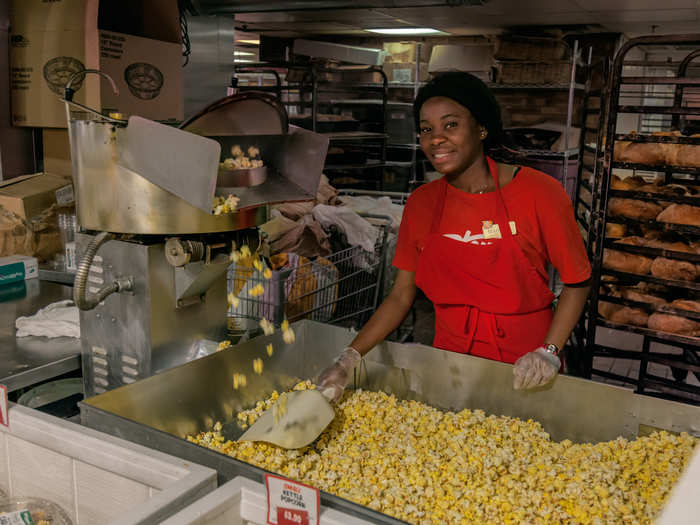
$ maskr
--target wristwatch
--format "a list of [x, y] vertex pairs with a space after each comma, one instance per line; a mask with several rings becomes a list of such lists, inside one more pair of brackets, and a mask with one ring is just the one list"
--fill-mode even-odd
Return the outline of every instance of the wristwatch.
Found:
[[542, 347], [548, 352], [557, 357], [560, 353], [560, 349], [554, 344], [550, 343], [542, 345], [544, 346]]

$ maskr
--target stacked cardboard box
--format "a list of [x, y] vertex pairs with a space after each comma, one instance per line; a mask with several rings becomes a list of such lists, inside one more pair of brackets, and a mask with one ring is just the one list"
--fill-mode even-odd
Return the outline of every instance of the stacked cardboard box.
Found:
[[569, 50], [565, 42], [557, 38], [541, 38], [508, 34], [498, 37], [494, 56], [498, 61], [498, 82], [504, 84], [556, 84], [568, 82], [571, 68], [568, 58]]
[[75, 100], [105, 113], [118, 112], [126, 116], [134, 114], [161, 121], [179, 121], [183, 119], [183, 97], [179, 16], [177, 0], [152, 0], [148, 2], [133, 0], [65, 0], [48, 2], [44, 0], [13, 0], [11, 4], [11, 28], [10, 43], [12, 123], [17, 126], [65, 128], [67, 124], [65, 105], [60, 101], [67, 80], [84, 69], [99, 69], [111, 76], [119, 90], [119, 95], [115, 96], [109, 83], [95, 75], [75, 76], [73, 86], [76, 90]]
[[386, 54], [383, 68], [389, 82], [396, 83], [412, 83], [425, 81], [429, 79], [428, 66], [428, 62], [430, 58], [430, 44], [419, 42], [392, 42], [394, 43], [384, 43], [383, 48]]

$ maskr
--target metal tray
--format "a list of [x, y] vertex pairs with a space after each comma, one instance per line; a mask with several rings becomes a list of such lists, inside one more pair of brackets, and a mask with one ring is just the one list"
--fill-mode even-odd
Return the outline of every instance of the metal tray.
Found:
[[[338, 351], [350, 342], [355, 333], [347, 329], [306, 320], [294, 324], [296, 342], [285, 346], [279, 334], [258, 338], [138, 382], [86, 400], [80, 404], [82, 424], [218, 470], [220, 483], [242, 475], [257, 481], [263, 481], [264, 470], [186, 441], [183, 436], [211, 427], [216, 421], [232, 422], [237, 412], [249, 408], [272, 391], [291, 387], [298, 380], [313, 377], [336, 357]], [[538, 420], [555, 440], [571, 439], [576, 442], [597, 442], [622, 437], [633, 438], [650, 427], [700, 435], [700, 407], [635, 394], [630, 390], [569, 376], [561, 376], [549, 387], [535, 391], [515, 391], [512, 387], [512, 365], [417, 345], [383, 343], [370, 352], [355, 372], [354, 386], [372, 390], [384, 390], [401, 398], [418, 400], [445, 410], [482, 409], [488, 413]], [[395, 519], [323, 491], [320, 498], [324, 505], [379, 523], [402, 523]], [[248, 369], [253, 358], [263, 353], [267, 343], [273, 343], [276, 351], [266, 363], [264, 375], [249, 374], [247, 389], [234, 391], [230, 385], [233, 372]]]

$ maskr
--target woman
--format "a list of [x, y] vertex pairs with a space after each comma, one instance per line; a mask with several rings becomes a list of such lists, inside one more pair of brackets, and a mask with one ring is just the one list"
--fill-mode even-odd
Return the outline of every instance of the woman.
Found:
[[[591, 269], [573, 214], [572, 205], [560, 182], [534, 169], [498, 164], [485, 153], [497, 142], [502, 128], [499, 105], [485, 84], [470, 74], [453, 71], [433, 79], [420, 90], [414, 103], [422, 151], [443, 177], [414, 191], [406, 203], [393, 264], [398, 270], [393, 289], [347, 349], [343, 351], [334, 364], [322, 372], [317, 384], [333, 390], [337, 401], [348, 382], [350, 373], [362, 356], [396, 329], [410, 309], [419, 287], [433, 303], [436, 317], [434, 347], [514, 364], [514, 388], [533, 388], [552, 381], [562, 365], [558, 356], [581, 313], [588, 294]], [[555, 312], [552, 308], [554, 296], [548, 288], [547, 265], [551, 262], [560, 273], [564, 286]]]

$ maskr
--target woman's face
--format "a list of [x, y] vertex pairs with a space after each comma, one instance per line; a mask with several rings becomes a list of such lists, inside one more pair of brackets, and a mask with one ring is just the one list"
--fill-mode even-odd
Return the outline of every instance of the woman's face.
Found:
[[485, 128], [478, 123], [467, 108], [447, 97], [432, 97], [423, 104], [420, 111], [419, 138], [422, 150], [437, 171], [448, 176], [457, 176], [462, 174], [477, 160], [483, 155], [483, 142]]

